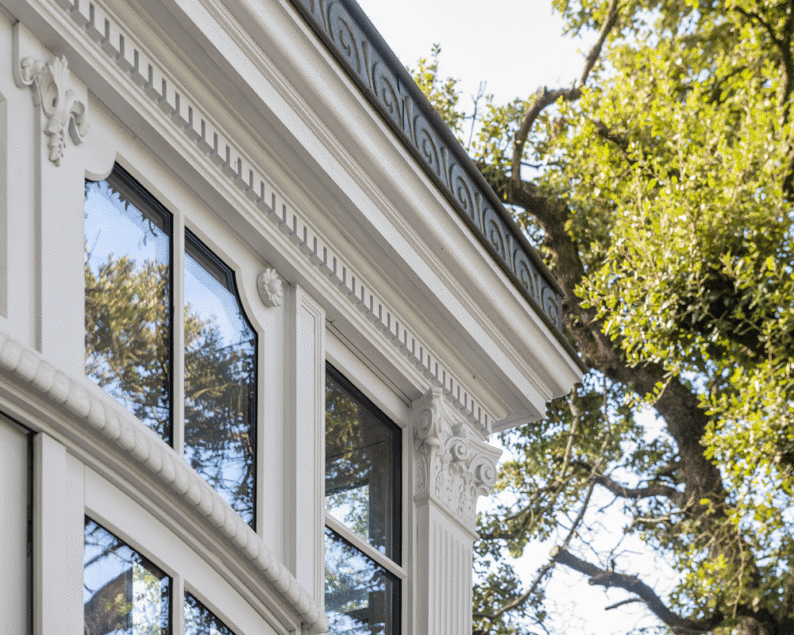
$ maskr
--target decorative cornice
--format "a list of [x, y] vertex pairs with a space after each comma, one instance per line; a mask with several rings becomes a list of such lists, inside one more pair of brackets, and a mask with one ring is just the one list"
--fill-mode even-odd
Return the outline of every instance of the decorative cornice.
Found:
[[412, 403], [412, 420], [417, 458], [415, 496], [430, 495], [445, 505], [464, 525], [473, 530], [476, 526], [476, 505], [478, 497], [489, 493], [496, 481], [496, 462], [502, 451], [479, 440], [465, 423], [456, 418], [455, 411], [448, 405], [441, 389], [434, 388]]
[[31, 86], [34, 104], [41, 107], [47, 120], [44, 132], [48, 137], [49, 160], [59, 167], [66, 144], [65, 136], [67, 128], [75, 145], [80, 145], [88, 131], [88, 125], [85, 119], [87, 105], [76, 97], [75, 92], [67, 87], [70, 77], [66, 58], [62, 55], [60, 58], [54, 57], [47, 63], [28, 57], [24, 58], [13, 71], [19, 87]]
[[287, 568], [279, 561], [261, 539], [219, 494], [169, 446], [130, 413], [118, 407], [106, 393], [94, 385], [86, 386], [54, 367], [37, 352], [0, 332], [0, 370], [7, 372], [50, 403], [63, 408], [94, 433], [116, 446], [119, 450], [136, 461], [178, 496], [224, 538], [231, 542], [245, 558], [250, 561], [304, 622], [311, 633], [326, 633], [330, 627], [327, 618]]
[[229, 136], [206, 115], [196, 100], [171, 77], [99, 3], [91, 1], [51, 0], [79, 27], [82, 34], [91, 40], [128, 77], [130, 82], [168, 117], [171, 124], [196, 145], [251, 202], [256, 209], [295, 244], [310, 262], [338, 288], [343, 296], [382, 333], [385, 338], [435, 386], [441, 387], [461, 416], [486, 434], [492, 432], [495, 421], [490, 413], [474, 399], [464, 384], [444, 366], [399, 314], [386, 304], [348, 263], [345, 258], [325, 241], [304, 218], [283, 199], [262, 167], [249, 160]]
[[439, 188], [457, 212], [531, 305], [541, 316], [568, 352], [575, 355], [562, 333], [562, 301], [564, 294], [561, 288], [460, 144], [423, 94], [409, 74], [356, 3], [350, 0], [290, 0], [306, 21]]
[[270, 307], [276, 307], [282, 304], [284, 295], [283, 284], [276, 271], [272, 268], [268, 268], [261, 272], [257, 278], [257, 287], [260, 298], [265, 306]]

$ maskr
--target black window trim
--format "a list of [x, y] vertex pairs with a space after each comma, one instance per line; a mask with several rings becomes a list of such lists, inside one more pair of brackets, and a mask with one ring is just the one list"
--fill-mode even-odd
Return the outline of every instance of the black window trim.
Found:
[[[85, 183], [97, 183], [115, 176], [132, 191], [135, 196], [161, 218], [164, 226], [161, 230], [169, 236], [168, 299], [168, 309], [170, 317], [167, 335], [169, 374], [169, 389], [171, 397], [168, 419], [168, 435], [163, 440], [173, 448], [176, 405], [173, 399], [177, 392], [176, 388], [175, 303], [176, 242], [174, 234], [175, 225], [174, 214], [125, 168], [119, 162], [115, 162], [112, 171], [102, 179], [85, 179]], [[225, 273], [226, 279], [224, 286], [234, 294], [243, 318], [254, 335], [255, 358], [253, 384], [255, 388], [249, 403], [249, 415], [253, 422], [251, 433], [251, 444], [254, 449], [253, 494], [254, 507], [251, 520], [248, 524], [256, 533], [259, 502], [257, 498], [258, 490], [258, 469], [260, 460], [257, 443], [260, 422], [258, 414], [260, 366], [259, 333], [248, 316], [242, 301], [235, 271], [225, 262], [192, 230], [184, 226], [183, 253], [188, 254], [187, 244], [191, 241], [203, 258]], [[185, 424], [183, 416], [182, 424], [183, 428]], [[138, 204], [138, 200], [131, 203]]]
[[375, 404], [359, 389], [328, 361], [326, 361], [326, 373], [364, 407], [369, 413], [386, 426], [395, 430], [392, 454], [395, 458], [392, 475], [394, 486], [394, 494], [392, 503], [393, 525], [396, 529], [394, 536], [395, 543], [393, 552], [396, 557], [382, 556], [402, 567], [403, 556], [402, 544], [402, 429]]
[[175, 406], [173, 399], [176, 392], [175, 377], [175, 364], [176, 358], [174, 342], [175, 316], [174, 282], [175, 264], [174, 215], [155, 197], [127, 170], [120, 163], [115, 162], [113, 168], [108, 176], [102, 179], [96, 180], [86, 178], [85, 183], [98, 183], [117, 175], [122, 182], [132, 190], [133, 194], [162, 218], [165, 226], [162, 230], [169, 236], [168, 298], [169, 326], [167, 334], [167, 342], [169, 373], [169, 388], [171, 400], [168, 417], [168, 435], [163, 440], [173, 448], [174, 442]]

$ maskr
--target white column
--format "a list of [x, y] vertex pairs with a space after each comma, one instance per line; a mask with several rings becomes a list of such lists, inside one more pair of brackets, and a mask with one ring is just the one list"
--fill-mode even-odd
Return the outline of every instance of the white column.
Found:
[[286, 555], [285, 562], [303, 588], [312, 594], [314, 601], [322, 604], [324, 577], [324, 456], [325, 352], [325, 310], [297, 285], [292, 285], [287, 294], [288, 302], [289, 337], [287, 359], [287, 374], [288, 378], [285, 441], [285, 488], [286, 494], [285, 509]]
[[472, 588], [472, 557], [473, 543], [476, 538], [476, 503], [478, 497], [489, 493], [496, 480], [496, 463], [501, 451], [486, 444], [464, 420], [461, 414], [449, 404], [440, 388], [433, 388], [412, 404], [412, 424], [414, 433], [415, 469], [414, 477], [417, 532], [415, 567], [415, 616], [414, 632], [429, 635], [467, 634], [471, 632]]
[[64, 446], [45, 433], [39, 432], [34, 436], [33, 541], [33, 635], [80, 635], [83, 631], [83, 584], [84, 467], [81, 462], [68, 454]]

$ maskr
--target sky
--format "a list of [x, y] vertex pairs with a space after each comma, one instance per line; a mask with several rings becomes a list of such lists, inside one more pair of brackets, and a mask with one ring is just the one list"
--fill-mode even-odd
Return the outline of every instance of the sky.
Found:
[[[596, 39], [596, 33], [577, 38], [562, 35], [563, 21], [551, 12], [551, 0], [367, 0], [356, 0], [403, 64], [415, 68], [419, 59], [430, 55], [432, 44], [441, 45], [440, 76], [459, 79], [460, 107], [469, 112], [480, 82], [487, 81], [486, 92], [493, 94], [495, 104], [507, 103], [518, 97], [527, 98], [541, 86], [556, 87], [569, 85], [580, 76], [586, 52]], [[607, 612], [604, 608], [631, 596], [614, 588], [606, 593], [600, 588], [589, 586], [583, 576], [558, 566], [546, 595], [560, 608], [562, 616], [554, 624], [556, 632], [575, 632], [584, 635], [623, 635], [633, 627], [658, 625], [638, 604]], [[660, 591], [670, 584], [671, 572], [638, 543], [626, 542], [623, 546], [630, 551], [639, 552], [639, 558], [632, 558], [632, 566], [642, 566], [641, 570], [623, 571], [640, 575], [644, 581]], [[535, 570], [547, 561], [552, 542], [529, 546], [520, 571], [526, 583], [530, 581]], [[614, 513], [614, 527], [604, 527], [606, 533], [619, 532], [622, 519], [618, 511]]]
[[493, 94], [495, 103], [505, 103], [519, 97], [526, 98], [541, 86], [569, 85], [580, 76], [585, 53], [595, 40], [595, 34], [582, 38], [562, 37], [563, 23], [559, 15], [551, 15], [551, 0], [398, 0], [358, 0], [359, 4], [403, 64], [415, 68], [420, 57], [428, 57], [434, 42], [441, 45], [441, 76], [460, 79], [461, 106], [468, 107], [472, 95], [476, 94], [480, 81], [487, 80], [487, 92]]

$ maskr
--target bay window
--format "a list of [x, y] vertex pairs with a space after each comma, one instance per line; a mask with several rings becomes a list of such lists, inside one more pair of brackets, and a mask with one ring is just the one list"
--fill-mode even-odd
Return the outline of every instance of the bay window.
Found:
[[[177, 438], [186, 459], [253, 528], [254, 523], [257, 345], [257, 336], [240, 303], [233, 271], [193, 233], [185, 229], [182, 253], [175, 253], [174, 216], [124, 169], [117, 165], [106, 180], [85, 184], [85, 258], [86, 374], [173, 447]], [[174, 305], [179, 302], [184, 308], [182, 355], [175, 355]], [[174, 376], [184, 376], [183, 401], [175, 403]], [[181, 373], [174, 372], [177, 361], [182, 365]], [[182, 289], [182, 297], [175, 297], [174, 289]]]

